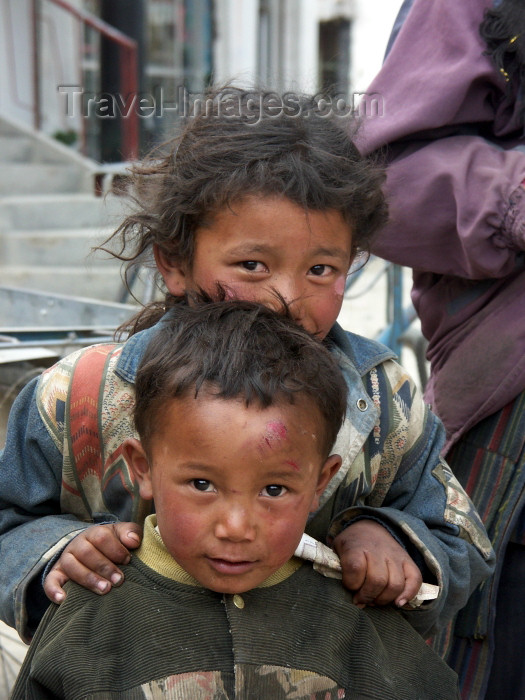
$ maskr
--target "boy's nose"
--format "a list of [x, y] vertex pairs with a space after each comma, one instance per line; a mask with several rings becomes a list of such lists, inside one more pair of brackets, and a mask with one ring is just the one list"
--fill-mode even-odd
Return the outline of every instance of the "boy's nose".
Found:
[[256, 530], [249, 509], [241, 505], [230, 505], [225, 506], [222, 512], [216, 521], [215, 530], [215, 534], [218, 539], [226, 539], [234, 542], [251, 541], [255, 539]]

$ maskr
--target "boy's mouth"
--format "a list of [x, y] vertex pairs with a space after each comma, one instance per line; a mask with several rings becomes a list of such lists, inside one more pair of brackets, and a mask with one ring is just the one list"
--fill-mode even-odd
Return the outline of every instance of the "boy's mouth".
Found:
[[206, 557], [211, 567], [219, 573], [232, 575], [245, 573], [255, 567], [256, 561], [240, 560], [233, 560], [211, 557]]

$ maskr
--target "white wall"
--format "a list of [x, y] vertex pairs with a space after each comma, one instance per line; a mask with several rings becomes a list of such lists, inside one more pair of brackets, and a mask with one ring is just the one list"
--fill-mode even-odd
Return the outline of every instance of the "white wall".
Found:
[[[75, 128], [71, 120], [66, 118], [64, 99], [58, 92], [59, 85], [79, 84], [78, 23], [68, 13], [49, 2], [41, 2], [42, 18], [40, 29], [42, 50], [40, 54], [39, 67], [41, 79], [40, 104], [42, 129], [49, 134], [59, 130]], [[32, 13], [30, 0], [0, 0], [0, 113], [11, 120], [32, 126], [34, 122]], [[72, 0], [72, 4], [81, 7], [83, 0]]]
[[31, 126], [33, 122], [32, 66], [31, 49], [32, 44], [31, 23], [31, 0], [0, 0], [0, 113], [14, 121], [19, 121]]
[[[59, 92], [59, 87], [67, 85], [79, 85], [81, 81], [80, 51], [78, 43], [81, 36], [82, 28], [78, 21], [67, 12], [49, 2], [42, 2], [41, 47], [41, 65], [42, 87], [41, 91], [42, 129], [45, 133], [51, 134], [57, 131], [73, 129], [78, 131], [80, 124], [79, 114], [76, 118], [67, 117], [66, 110], [65, 96]], [[82, 8], [82, 0], [69, 0], [72, 5]]]
[[[270, 5], [274, 14], [271, 28], [273, 49], [279, 53], [278, 75], [270, 76], [269, 84], [279, 89], [293, 88], [311, 92], [317, 90], [318, 58], [318, 21], [341, 17], [352, 20], [351, 62], [350, 83], [354, 91], [364, 91], [380, 68], [391, 29], [402, 0], [273, 0]], [[216, 82], [222, 82], [236, 77], [244, 84], [253, 82], [257, 74], [258, 0], [217, 0], [216, 25], [216, 40], [214, 48], [215, 74]]]
[[219, 84], [237, 78], [240, 83], [251, 83], [256, 73], [257, 61], [257, 38], [258, 0], [216, 0], [216, 33], [217, 37], [214, 46], [214, 71], [215, 83]]
[[381, 67], [386, 47], [395, 18], [403, 0], [354, 0], [354, 14], [351, 53], [351, 83], [353, 91], [357, 92], [365, 90]]
[[286, 39], [283, 43], [281, 60], [282, 82], [283, 89], [292, 89], [305, 92], [313, 92], [317, 91], [318, 67], [318, 22], [319, 0], [292, 0], [284, 4], [283, 18], [286, 29]]

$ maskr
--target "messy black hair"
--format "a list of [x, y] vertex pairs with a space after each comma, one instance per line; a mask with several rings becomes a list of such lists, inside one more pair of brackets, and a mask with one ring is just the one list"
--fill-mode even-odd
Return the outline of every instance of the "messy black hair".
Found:
[[515, 95], [519, 105], [518, 115], [521, 121], [521, 126], [525, 134], [525, 104], [523, 92], [525, 85], [525, 9], [523, 5], [523, 0], [503, 0], [486, 10], [480, 27], [480, 33], [486, 44], [487, 52], [507, 83], [507, 95]]
[[[294, 94], [280, 97], [273, 93], [228, 87], [206, 93], [178, 137], [166, 144], [153, 158], [133, 169], [136, 208], [102, 247], [126, 263], [125, 276], [126, 282], [138, 265], [151, 263], [152, 246], [157, 246], [167, 259], [190, 266], [193, 260], [196, 229], [210, 222], [217, 211], [247, 196], [283, 196], [303, 208], [319, 211], [332, 209], [341, 213], [351, 232], [354, 251], [368, 251], [370, 238], [387, 220], [387, 208], [382, 186], [385, 177], [382, 168], [361, 156], [352, 139], [354, 121], [351, 116], [337, 118], [311, 97]], [[127, 328], [133, 332], [154, 324], [173, 300], [167, 294], [166, 301], [150, 314], [142, 315], [140, 323]]]
[[308, 400], [318, 411], [321, 418], [320, 433], [320, 451], [323, 458], [328, 457], [345, 415], [347, 394], [347, 387], [336, 360], [322, 343], [297, 325], [285, 309], [278, 313], [258, 303], [236, 300], [215, 302], [200, 298], [191, 300], [191, 304], [181, 301], [173, 306], [160, 324], [140, 364], [136, 379], [135, 427], [147, 451], [150, 447], [152, 437], [162, 424], [166, 402], [172, 399], [196, 398], [201, 391], [221, 399], [242, 399], [246, 405], [255, 405], [263, 408], [283, 402], [294, 404], [299, 398]]

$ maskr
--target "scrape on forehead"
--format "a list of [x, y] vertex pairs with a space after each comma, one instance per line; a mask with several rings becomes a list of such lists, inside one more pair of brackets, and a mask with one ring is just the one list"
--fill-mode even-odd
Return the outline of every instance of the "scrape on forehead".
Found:
[[288, 436], [288, 430], [285, 424], [280, 420], [271, 420], [266, 423], [263, 433], [259, 441], [259, 450], [262, 451], [276, 447], [283, 441], [287, 440]]

